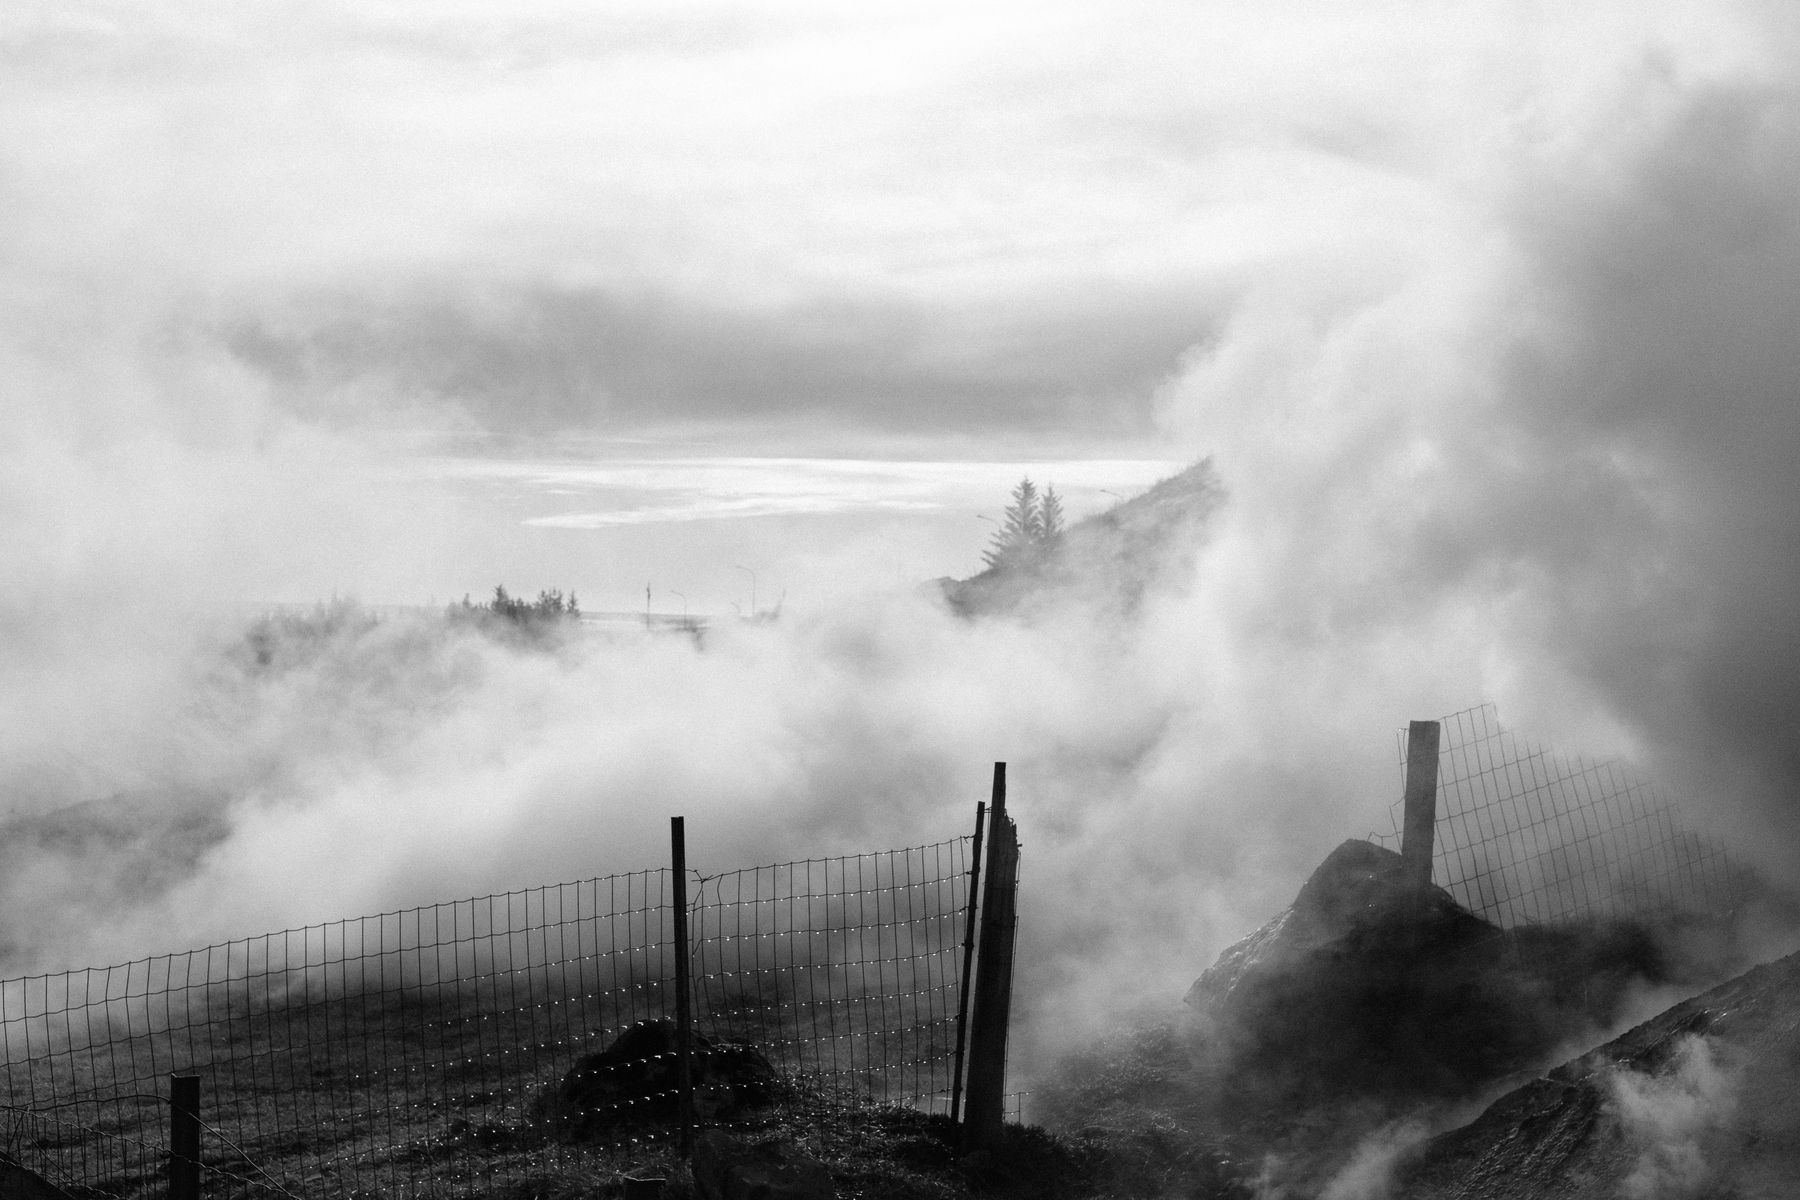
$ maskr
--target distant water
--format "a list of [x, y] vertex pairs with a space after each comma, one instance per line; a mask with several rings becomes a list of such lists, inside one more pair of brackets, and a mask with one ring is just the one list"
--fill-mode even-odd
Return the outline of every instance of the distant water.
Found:
[[1011, 488], [1023, 476], [1054, 487], [1072, 512], [1106, 507], [1186, 467], [1186, 462], [1162, 459], [1072, 459], [1020, 462], [726, 456], [614, 459], [443, 457], [422, 460], [422, 471], [439, 479], [504, 494], [525, 513], [521, 523], [544, 528], [587, 529], [659, 523], [823, 514], [921, 515], [1003, 508]]

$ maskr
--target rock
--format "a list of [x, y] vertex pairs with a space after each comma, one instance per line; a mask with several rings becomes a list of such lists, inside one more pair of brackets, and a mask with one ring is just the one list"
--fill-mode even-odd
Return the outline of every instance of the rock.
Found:
[[[542, 1104], [540, 1115], [557, 1123], [576, 1136], [587, 1136], [621, 1123], [668, 1123], [677, 1118], [679, 1089], [676, 1026], [671, 1020], [641, 1021], [623, 1031], [606, 1049], [579, 1059]], [[770, 1101], [777, 1076], [768, 1059], [750, 1045], [719, 1043], [695, 1033], [691, 1050], [695, 1117], [704, 1120], [727, 1118]]]
[[1410, 881], [1401, 856], [1363, 840], [1340, 844], [1310, 876], [1288, 909], [1222, 954], [1185, 995], [1227, 1089], [1287, 1106], [1358, 1097], [1405, 1100], [1460, 1095], [1513, 1072], [1540, 1068], [1558, 1047], [1615, 1023], [1645, 985], [1703, 985], [1720, 977], [1717, 962], [1665, 950], [1676, 941], [1720, 941], [1719, 933], [1699, 924], [1656, 931], [1624, 921], [1529, 927], [1506, 933], [1460, 907], [1446, 891]]
[[1301, 963], [1316, 950], [1350, 937], [1379, 942], [1415, 943], [1419, 946], [1471, 945], [1499, 937], [1499, 929], [1465, 911], [1441, 888], [1418, 889], [1408, 878], [1399, 854], [1354, 838], [1336, 848], [1305, 882], [1292, 905], [1256, 932], [1227, 949], [1190, 989], [1184, 1003], [1202, 1010], [1233, 1006], [1238, 989], [1248, 980], [1253, 986], [1262, 974]]
[[774, 1138], [752, 1143], [717, 1130], [706, 1130], [696, 1137], [693, 1159], [693, 1176], [697, 1189], [706, 1200], [832, 1200], [835, 1189], [826, 1167], [791, 1144]]
[[1399, 854], [1354, 839], [1338, 847], [1307, 880], [1290, 908], [1226, 952], [1192, 985], [1185, 1002], [1200, 1013], [1228, 1074], [1282, 1103], [1309, 1103], [1347, 1094], [1451, 1095], [1512, 1068], [1548, 1037], [1498, 928], [1468, 913], [1440, 888], [1420, 888], [1408, 878]]

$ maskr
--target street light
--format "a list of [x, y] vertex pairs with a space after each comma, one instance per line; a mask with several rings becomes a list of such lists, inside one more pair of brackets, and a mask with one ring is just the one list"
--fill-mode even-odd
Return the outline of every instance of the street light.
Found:
[[680, 598], [683, 603], [683, 623], [686, 624], [688, 617], [688, 603], [687, 598], [683, 592], [670, 589], [671, 594]]
[[757, 576], [755, 570], [742, 565], [734, 564], [735, 569], [746, 571], [750, 575], [751, 587], [750, 595], [751, 603], [750, 615], [753, 620], [757, 612], [756, 592]]

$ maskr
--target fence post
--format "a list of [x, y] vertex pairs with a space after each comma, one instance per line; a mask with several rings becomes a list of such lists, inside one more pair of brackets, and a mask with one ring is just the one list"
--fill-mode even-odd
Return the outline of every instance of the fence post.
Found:
[[170, 1080], [170, 1119], [168, 1200], [198, 1200], [200, 1193], [200, 1077], [191, 1075], [171, 1075]]
[[976, 947], [976, 920], [978, 905], [986, 805], [978, 801], [975, 829], [971, 852], [970, 880], [965, 915], [964, 952], [960, 979], [950, 1113], [952, 1124], [960, 1123], [960, 1108], [962, 1093], [969, 1004], [973, 983], [973, 966]]
[[673, 928], [675, 948], [678, 1108], [681, 1150], [684, 1155], [691, 1154], [693, 1145], [692, 1030], [686, 865], [684, 818], [677, 815], [671, 819]]
[[1005, 1072], [1016, 915], [1018, 847], [1016, 827], [1005, 812], [1005, 763], [995, 763], [985, 881], [980, 926], [981, 931], [968, 1062], [967, 1105], [963, 1119], [964, 1145], [971, 1149], [991, 1146], [998, 1140], [1004, 1123]]
[[1409, 879], [1421, 889], [1430, 886], [1434, 847], [1440, 732], [1440, 722], [1415, 720], [1409, 724], [1404, 792], [1404, 816], [1401, 853]]

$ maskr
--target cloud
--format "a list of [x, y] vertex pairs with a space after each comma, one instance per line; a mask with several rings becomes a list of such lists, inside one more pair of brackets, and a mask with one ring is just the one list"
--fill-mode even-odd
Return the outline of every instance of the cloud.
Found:
[[1675, 1045], [1667, 1071], [1653, 1076], [1622, 1070], [1609, 1077], [1609, 1112], [1618, 1122], [1635, 1162], [1621, 1184], [1621, 1194], [1631, 1200], [1672, 1200], [1704, 1194], [1719, 1165], [1708, 1162], [1708, 1142], [1730, 1121], [1737, 1104], [1741, 1068], [1725, 1059], [1708, 1039], [1692, 1034]]
[[[662, 818], [686, 808], [700, 858], [861, 850], [962, 831], [992, 760], [1013, 762], [1029, 889], [1020, 1063], [1147, 995], [1175, 998], [1220, 948], [1276, 911], [1330, 846], [1380, 820], [1396, 788], [1390, 729], [1492, 697], [1506, 722], [1572, 749], [1650, 751], [1721, 814], [1754, 813], [1766, 856], [1792, 860], [1794, 569], [1795, 220], [1792, 19], [1770, 8], [1594, 3], [1556, 7], [1313, 4], [885, 10], [844, 18], [768, 5], [733, 23], [704, 8], [607, 14], [460, 4], [419, 25], [406, 9], [316, 6], [265, 23], [219, 5], [43, 7], [0, 30], [3, 123], [0, 527], [19, 583], [0, 594], [5, 802], [35, 811], [87, 800], [208, 812], [216, 838], [176, 883], [145, 887], [136, 916], [85, 907], [82, 858], [55, 859], [9, 898], [45, 964], [659, 861]], [[609, 645], [546, 660], [392, 630], [272, 683], [232, 673], [190, 615], [217, 595], [417, 595], [420, 579], [519, 580], [520, 565], [614, 569], [498, 503], [494, 537], [440, 493], [400, 429], [641, 431], [699, 423], [742, 461], [783, 422], [868, 460], [898, 431], [989, 463], [988, 440], [1087, 442], [1159, 428], [1161, 460], [1213, 454], [1230, 497], [1185, 578], [1128, 621], [1097, 622], [1079, 601], [1027, 621], [958, 622], [919, 597], [862, 586], [892, 566], [873, 545], [810, 547], [818, 580], [852, 581], [776, 627], [733, 631], [700, 652], [679, 642]], [[685, 512], [766, 486], [715, 479], [640, 506]], [[529, 467], [503, 486], [594, 488]], [[862, 490], [818, 470], [802, 495]]]
[[1097, 459], [1021, 462], [870, 460], [781, 457], [636, 457], [622, 455], [600, 459], [440, 458], [422, 460], [413, 472], [416, 476], [530, 492], [545, 506], [563, 508], [586, 501], [605, 505], [597, 511], [565, 511], [525, 518], [527, 526], [583, 528], [783, 515], [870, 514], [919, 515], [953, 510], [962, 517], [1003, 497], [1021, 475], [1034, 476], [1087, 503], [1110, 491], [1104, 486], [1143, 488], [1180, 471], [1186, 465], [1177, 461]]
[[1800, 519], [1800, 494], [1788, 465], [1800, 448], [1800, 360], [1780, 312], [1800, 296], [1800, 208], [1795, 205], [1800, 114], [1791, 86], [1750, 83], [1686, 86], [1673, 67], [1653, 63], [1626, 99], [1638, 120], [1590, 131], [1617, 148], [1608, 172], [1574, 172], [1568, 205], [1527, 207], [1526, 237], [1546, 264], [1546, 328], [1512, 363], [1519, 433], [1536, 447], [1562, 446], [1579, 484], [1604, 494], [1607, 514], [1550, 565], [1559, 572], [1544, 631], [1658, 742], [1690, 750], [1675, 765], [1692, 787], [1762, 778], [1764, 816], [1780, 818], [1785, 836], [1800, 830], [1789, 798], [1800, 780], [1793, 730], [1800, 725], [1800, 691], [1777, 665], [1800, 649], [1800, 626], [1788, 601], [1800, 581], [1800, 561], [1789, 533]]
[[366, 419], [371, 396], [435, 402], [488, 431], [542, 433], [603, 429], [625, 432], [699, 426], [757, 427], [810, 420], [877, 433], [946, 430], [1115, 436], [1149, 431], [1153, 386], [1206, 331], [1206, 305], [1198, 295], [1166, 295], [1099, 281], [1059, 280], [1009, 313], [994, 305], [824, 296], [766, 309], [742, 309], [660, 291], [625, 295], [590, 289], [549, 291], [537, 286], [430, 287], [389, 299], [339, 294], [277, 301], [273, 311], [224, 318], [217, 336], [238, 360], [278, 383], [283, 400], [305, 415], [344, 421]]
[[[863, 8], [854, 19], [802, 6], [620, 8], [460, 5], [430, 15], [325, 4], [265, 22], [195, 1], [139, 11], [108, 5], [58, 6], [19, 18], [7, 41], [14, 245], [24, 260], [106, 290], [127, 282], [176, 326], [217, 337], [303, 416], [353, 420], [373, 409], [444, 406], [489, 428], [539, 431], [704, 421], [831, 421], [896, 430], [1144, 432], [1153, 388], [1182, 351], [1213, 336], [1227, 307], [1273, 256], [1326, 254], [1377, 229], [1410, 240], [1431, 219], [1447, 138], [1501, 120], [1486, 69], [1507, 56], [1516, 27], [1489, 12], [1448, 21], [1406, 4], [1345, 15], [1313, 3], [1195, 12], [1151, 2], [1126, 19], [1071, 5]], [[1434, 75], [1426, 45], [1449, 52], [1452, 68]]]
[[1397, 1122], [1372, 1134], [1358, 1145], [1346, 1164], [1332, 1176], [1320, 1194], [1320, 1200], [1387, 1200], [1392, 1194], [1392, 1179], [1396, 1169], [1424, 1144], [1433, 1131], [1418, 1120]]
[[1230, 585], [1261, 596], [1288, 636], [1324, 647], [1459, 615], [1464, 646], [1487, 660], [1482, 675], [1510, 717], [1529, 727], [1603, 734], [1607, 749], [1642, 753], [1677, 790], [1745, 815], [1740, 826], [1795, 837], [1797, 695], [1781, 669], [1800, 633], [1793, 615], [1795, 490], [1786, 467], [1800, 437], [1800, 362], [1782, 316], [1800, 292], [1800, 208], [1794, 202], [1800, 114], [1790, 82], [1653, 43], [1543, 97], [1555, 130], [1526, 117], [1464, 183], [1430, 236], [1396, 248], [1375, 239], [1321, 274], [1272, 275], [1165, 390], [1170, 423], [1211, 440], [1239, 522], [1224, 533], [1254, 543]]

